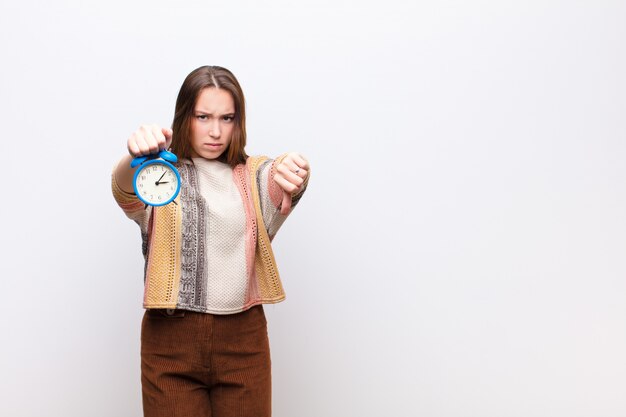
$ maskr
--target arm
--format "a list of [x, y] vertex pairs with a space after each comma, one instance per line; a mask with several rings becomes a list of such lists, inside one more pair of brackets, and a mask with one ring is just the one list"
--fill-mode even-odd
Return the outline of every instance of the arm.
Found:
[[[287, 158], [288, 154], [283, 154], [274, 160], [269, 159], [259, 166], [256, 174], [263, 219], [266, 228], [271, 240], [273, 238], [288, 216], [292, 208], [296, 205], [306, 188], [309, 174], [308, 163], [307, 164], [306, 174], [302, 170], [297, 172], [300, 175], [306, 175], [302, 183], [293, 194], [285, 192], [275, 179], [278, 174], [278, 181], [282, 182], [278, 169], [282, 170], [284, 168], [279, 168], [281, 163]], [[282, 202], [285, 195], [288, 197], [287, 203]]]
[[130, 167], [130, 164], [133, 159], [133, 157], [129, 155], [126, 155], [118, 162], [114, 170], [113, 175], [115, 176], [115, 180], [117, 184], [121, 190], [131, 194], [134, 193], [134, 189], [132, 183], [135, 171], [139, 167], [133, 168]]
[[147, 231], [147, 224], [151, 211], [152, 207], [146, 207], [134, 193], [134, 188], [132, 183], [135, 172], [137, 168], [131, 168], [130, 163], [134, 157], [151, 154], [156, 152], [160, 149], [164, 149], [171, 144], [172, 134], [171, 129], [161, 128], [155, 125], [151, 126], [143, 125], [127, 139], [127, 146], [129, 154], [122, 157], [113, 170], [111, 182], [113, 196], [117, 203], [128, 217], [140, 225], [143, 232]]

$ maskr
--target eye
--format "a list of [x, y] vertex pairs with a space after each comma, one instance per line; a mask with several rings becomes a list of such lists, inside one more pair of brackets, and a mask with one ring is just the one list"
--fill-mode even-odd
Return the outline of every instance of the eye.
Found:
[[234, 120], [234, 116], [225, 116], [224, 115], [223, 120], [227, 122], [232, 122]]
[[196, 117], [200, 120], [206, 120], [207, 116], [205, 115], [197, 115]]

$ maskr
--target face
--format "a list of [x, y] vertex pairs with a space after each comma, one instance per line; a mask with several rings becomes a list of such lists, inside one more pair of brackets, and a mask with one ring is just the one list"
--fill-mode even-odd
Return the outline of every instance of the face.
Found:
[[191, 128], [191, 157], [202, 157], [208, 159], [216, 159], [227, 149], [230, 143], [234, 127], [235, 106], [234, 101], [230, 93], [225, 90], [212, 87], [204, 88], [199, 94], [192, 117]]

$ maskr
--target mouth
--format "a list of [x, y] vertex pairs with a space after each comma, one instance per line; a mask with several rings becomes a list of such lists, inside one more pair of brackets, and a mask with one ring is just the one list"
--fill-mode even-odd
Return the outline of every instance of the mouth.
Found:
[[216, 149], [221, 147], [223, 145], [220, 143], [206, 143], [202, 144], [206, 147], [208, 147], [210, 149]]

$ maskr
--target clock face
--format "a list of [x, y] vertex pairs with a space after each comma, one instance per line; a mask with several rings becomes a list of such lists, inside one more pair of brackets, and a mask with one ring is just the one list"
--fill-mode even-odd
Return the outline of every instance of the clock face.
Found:
[[162, 161], [151, 161], [141, 166], [135, 176], [135, 190], [140, 199], [145, 203], [156, 206], [165, 205], [174, 199], [178, 193], [179, 187], [179, 178], [178, 174], [173, 167]]

